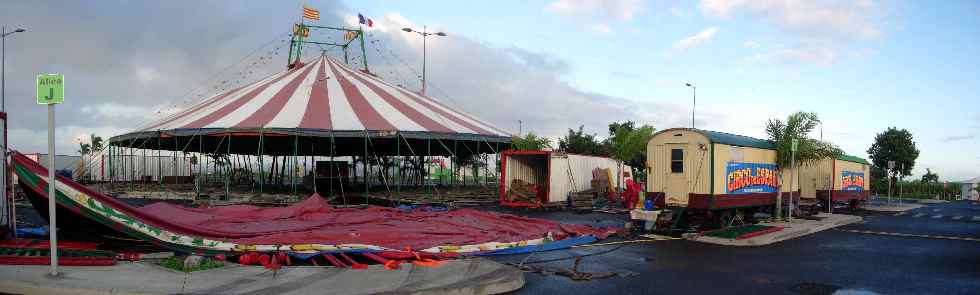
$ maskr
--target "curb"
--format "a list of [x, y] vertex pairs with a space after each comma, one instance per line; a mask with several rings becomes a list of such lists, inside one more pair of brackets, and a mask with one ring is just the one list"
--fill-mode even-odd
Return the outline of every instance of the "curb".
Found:
[[104, 294], [123, 295], [136, 295], [157, 294], [155, 293], [147, 293], [129, 292], [113, 289], [107, 290], [75, 288], [50, 287], [35, 283], [31, 283], [16, 281], [2, 280], [0, 283], [0, 288], [4, 293], [21, 294], [29, 295], [32, 294], [56, 294], [100, 295]]
[[[846, 215], [850, 217], [830, 223], [823, 224], [812, 227], [800, 226], [795, 228], [791, 227], [772, 234], [741, 240], [728, 239], [704, 236], [695, 236], [687, 240], [719, 245], [743, 247], [764, 246], [812, 234], [834, 228], [854, 223], [860, 222], [864, 219], [858, 216]], [[843, 216], [839, 214], [836, 216]]]

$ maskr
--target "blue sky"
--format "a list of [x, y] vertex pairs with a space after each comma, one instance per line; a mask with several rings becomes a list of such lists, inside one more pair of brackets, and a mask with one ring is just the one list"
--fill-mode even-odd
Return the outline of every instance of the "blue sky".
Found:
[[[692, 80], [698, 87], [698, 109], [729, 114], [742, 124], [727, 126], [709, 123], [704, 127], [760, 136], [765, 118], [782, 116], [796, 110], [815, 111], [825, 120], [824, 137], [842, 146], [849, 153], [865, 157], [875, 134], [891, 125], [912, 130], [921, 151], [917, 173], [929, 167], [946, 179], [972, 177], [980, 173], [980, 106], [977, 81], [980, 62], [980, 3], [973, 1], [906, 2], [892, 1], [809, 1], [771, 5], [777, 7], [733, 1], [609, 1], [604, 4], [587, 1], [528, 1], [506, 2], [430, 1], [416, 4], [385, 1], [357, 1], [358, 12], [377, 17], [393, 14], [501, 48], [517, 47], [554, 56], [569, 65], [562, 79], [577, 89], [643, 102], [664, 102], [690, 106], [690, 90], [682, 84]], [[707, 30], [713, 31], [710, 37], [684, 50], [675, 48], [673, 44]], [[792, 15], [826, 13], [820, 20]], [[711, 5], [728, 7], [722, 16]], [[660, 129], [676, 126], [654, 126]]]
[[[394, 83], [417, 89], [422, 45], [416, 35], [399, 31], [403, 26], [428, 27], [450, 34], [428, 42], [430, 94], [507, 129], [529, 131], [554, 138], [579, 125], [603, 136], [609, 122], [631, 120], [661, 129], [690, 126], [691, 92], [683, 83], [697, 84], [697, 127], [761, 137], [767, 118], [782, 118], [797, 110], [817, 112], [824, 121], [823, 136], [849, 153], [863, 158], [875, 135], [891, 126], [911, 130], [921, 151], [914, 173], [918, 175], [930, 168], [944, 180], [958, 180], [980, 176], [980, 56], [980, 1], [795, 1], [700, 0], [696, 1], [586, 0], [505, 1], [306, 1], [322, 13], [321, 25], [356, 25], [357, 12], [375, 19], [376, 26], [368, 30], [371, 71]], [[175, 111], [215, 91], [281, 71], [285, 58], [271, 53], [281, 50], [292, 23], [299, 20], [301, 1], [274, 2], [242, 1], [237, 3], [193, 1], [105, 1], [82, 3], [14, 0], [0, 10], [0, 24], [27, 28], [29, 32], [12, 36], [7, 44], [7, 110], [11, 117], [10, 135], [13, 147], [28, 153], [45, 150], [44, 110], [23, 97], [32, 97], [36, 73], [59, 72], [67, 74], [70, 94], [58, 117], [59, 151], [74, 151], [90, 132], [106, 137], [123, 133], [156, 115]]]

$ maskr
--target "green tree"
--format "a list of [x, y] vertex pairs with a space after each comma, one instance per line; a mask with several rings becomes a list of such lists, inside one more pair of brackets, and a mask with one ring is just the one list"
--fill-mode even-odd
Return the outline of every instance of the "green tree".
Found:
[[646, 155], [645, 149], [648, 142], [656, 129], [651, 126], [645, 125], [635, 128], [635, 123], [631, 121], [627, 121], [623, 123], [616, 122], [609, 124], [610, 130], [610, 137], [605, 140], [604, 144], [612, 157], [630, 166], [641, 170], [645, 167]]
[[551, 148], [551, 140], [547, 138], [538, 136], [532, 132], [528, 132], [524, 137], [514, 136], [512, 139], [512, 148], [516, 150], [540, 150], [548, 148]]
[[[790, 115], [785, 122], [779, 119], [771, 118], [766, 125], [766, 133], [775, 146], [777, 155], [777, 164], [780, 168], [779, 177], [780, 179], [777, 192], [782, 192], [783, 179], [786, 179], [785, 174], [789, 167], [793, 158], [792, 143], [794, 139], [798, 140], [797, 150], [794, 155], [797, 166], [805, 166], [827, 158], [835, 158], [842, 154], [841, 150], [833, 144], [809, 137], [809, 133], [821, 122], [816, 113], [811, 112], [797, 112]], [[777, 210], [776, 218], [780, 218], [782, 210]], [[789, 177], [796, 177], [795, 174]]]
[[104, 147], [104, 142], [103, 138], [94, 134], [90, 134], [90, 136], [91, 150], [95, 152], [100, 152]]
[[104, 147], [104, 141], [101, 137], [94, 134], [90, 134], [90, 139], [88, 143], [79, 142], [80, 148], [78, 151], [82, 156], [84, 156], [94, 152], [96, 153], [100, 152]]
[[567, 135], [559, 139], [559, 149], [569, 153], [588, 155], [608, 156], [608, 153], [604, 147], [597, 138], [597, 134], [589, 134], [584, 132], [584, 125], [580, 125], [577, 131], [569, 128]]
[[931, 172], [931, 169], [927, 168], [927, 170], [926, 174], [922, 175], [921, 180], [924, 182], [928, 182], [937, 183], [939, 182], [939, 178], [937, 174]]
[[[887, 130], [876, 135], [874, 142], [867, 152], [872, 160], [871, 174], [873, 180], [872, 185], [872, 189], [876, 191], [883, 191], [887, 190], [887, 177], [892, 178], [892, 184], [897, 183], [898, 175], [910, 176], [919, 152], [914, 141], [911, 133], [905, 129], [898, 129], [890, 126]], [[888, 161], [895, 161], [895, 168], [889, 173], [886, 172]]]
[[79, 142], [80, 147], [78, 151], [79, 154], [83, 156], [87, 155], [88, 154], [91, 152], [91, 146], [89, 143]]

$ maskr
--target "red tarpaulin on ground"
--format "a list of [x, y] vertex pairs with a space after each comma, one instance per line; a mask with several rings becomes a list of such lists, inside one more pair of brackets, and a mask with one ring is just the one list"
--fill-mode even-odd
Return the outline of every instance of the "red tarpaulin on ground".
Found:
[[[230, 251], [232, 246], [247, 245], [284, 246], [303, 244], [321, 244], [326, 245], [359, 244], [399, 250], [409, 247], [416, 250], [428, 249], [437, 246], [473, 246], [489, 242], [518, 242], [544, 238], [550, 234], [552, 240], [561, 240], [571, 236], [591, 235], [601, 239], [606, 237], [610, 231], [583, 225], [568, 225], [554, 221], [466, 209], [439, 212], [415, 211], [373, 206], [362, 209], [352, 208], [335, 208], [316, 194], [299, 203], [285, 207], [261, 207], [246, 205], [237, 205], [206, 208], [192, 208], [166, 203], [156, 203], [141, 207], [134, 207], [112, 197], [102, 194], [58, 175], [60, 197], [57, 205], [81, 217], [99, 222], [112, 228], [152, 242], [215, 251]], [[47, 171], [37, 163], [16, 152], [12, 157], [12, 163], [28, 198], [47, 198], [46, 182], [42, 177]], [[237, 245], [216, 245], [218, 241]]]
[[364, 209], [350, 208], [334, 208], [318, 195], [314, 195], [301, 202], [287, 207], [261, 207], [246, 205], [236, 205], [206, 208], [191, 208], [165, 203], [156, 203], [135, 209], [158, 220], [169, 220], [168, 229], [180, 232], [193, 232], [215, 239], [244, 244], [296, 244], [313, 243], [336, 244], [368, 244], [394, 249], [421, 249], [445, 245], [468, 245], [489, 242], [511, 242], [541, 238], [551, 232], [556, 240], [570, 236], [593, 235], [603, 239], [608, 232], [583, 225], [568, 225], [553, 221], [468, 209], [461, 209], [443, 212], [405, 211], [400, 209], [372, 206]]

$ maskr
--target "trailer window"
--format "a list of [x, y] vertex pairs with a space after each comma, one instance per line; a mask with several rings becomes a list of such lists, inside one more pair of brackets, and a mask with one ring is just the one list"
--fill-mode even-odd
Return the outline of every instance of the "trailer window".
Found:
[[683, 173], [683, 149], [671, 149], [671, 173]]

